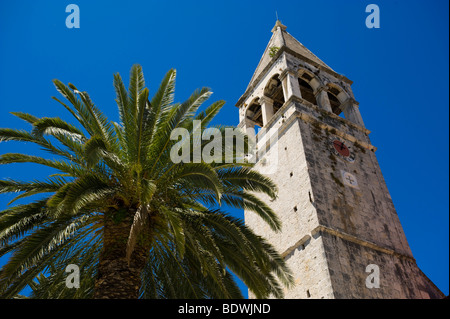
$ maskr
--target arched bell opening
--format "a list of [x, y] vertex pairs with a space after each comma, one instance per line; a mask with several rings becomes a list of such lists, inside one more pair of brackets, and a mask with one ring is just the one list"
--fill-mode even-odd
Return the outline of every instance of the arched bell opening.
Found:
[[342, 97], [345, 93], [341, 90], [334, 86], [329, 86], [327, 94], [330, 102], [331, 109], [333, 113], [342, 117], [345, 118], [343, 111], [342, 105], [343, 99]]
[[313, 105], [317, 105], [317, 101], [315, 97], [313, 88], [311, 87], [309, 83], [302, 78], [299, 78], [298, 80], [300, 88], [301, 95], [303, 99], [313, 104]]
[[279, 78], [279, 74], [276, 74], [268, 81], [264, 90], [264, 95], [272, 100], [273, 100], [273, 114], [275, 114], [281, 107], [285, 102], [283, 91], [282, 83]]
[[258, 98], [251, 102], [246, 111], [246, 118], [253, 122], [256, 126], [263, 127], [263, 122], [262, 111], [261, 106]]

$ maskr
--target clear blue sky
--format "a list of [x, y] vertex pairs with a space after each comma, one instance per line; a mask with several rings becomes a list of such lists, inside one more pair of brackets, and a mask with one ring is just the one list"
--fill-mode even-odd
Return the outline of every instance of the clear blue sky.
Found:
[[[445, 294], [449, 294], [449, 78], [449, 4], [447, 0], [419, 1], [373, 0], [257, 1], [230, 0], [224, 1], [98, 1], [76, 0], [30, 1], [0, 1], [0, 127], [29, 128], [7, 112], [21, 111], [40, 116], [59, 116], [65, 119], [71, 118], [50, 96], [57, 95], [51, 80], [57, 78], [66, 83], [71, 82], [81, 89], [89, 92], [93, 100], [112, 119], [117, 119], [112, 82], [114, 73], [119, 71], [126, 80], [131, 66], [136, 62], [143, 66], [147, 84], [153, 93], [166, 71], [173, 67], [178, 71], [176, 101], [183, 101], [196, 88], [207, 86], [213, 89], [213, 100], [225, 99], [227, 103], [216, 122], [234, 125], [238, 124], [238, 110], [234, 105], [245, 89], [270, 38], [276, 11], [289, 32], [335, 70], [354, 81], [353, 89], [367, 128], [372, 131], [371, 140], [378, 149], [377, 156], [412, 251], [420, 268]], [[42, 176], [48, 172], [30, 165], [0, 166], [0, 178], [30, 179]], [[378, 4], [381, 12], [381, 29], [367, 29], [365, 7], [371, 3]], [[80, 29], [68, 29], [65, 24], [67, 5], [73, 3], [79, 5], [81, 18]], [[24, 151], [21, 144], [1, 143], [0, 153]], [[0, 210], [5, 209], [9, 196], [3, 195], [0, 199]]]

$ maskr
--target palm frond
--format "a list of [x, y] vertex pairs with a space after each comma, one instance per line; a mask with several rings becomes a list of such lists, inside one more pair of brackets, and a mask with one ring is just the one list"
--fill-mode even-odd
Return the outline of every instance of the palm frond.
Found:
[[149, 222], [149, 214], [148, 209], [146, 205], [141, 205], [136, 212], [134, 216], [127, 242], [126, 251], [126, 258], [128, 263], [130, 263], [132, 253], [133, 253], [138, 237], [141, 233], [141, 232], [145, 231], [146, 226], [148, 226]]
[[71, 174], [71, 176], [78, 176], [83, 175], [84, 171], [83, 168], [79, 167], [78, 165], [69, 163], [65, 161], [59, 160], [50, 160], [40, 157], [31, 155], [27, 155], [18, 153], [8, 153], [0, 156], [0, 165], [16, 163], [33, 163], [42, 165], [62, 171], [60, 172]]
[[51, 118], [45, 117], [47, 118], [42, 118], [33, 122], [33, 134], [40, 137], [46, 134], [50, 135], [59, 134], [63, 134], [67, 133], [71, 134], [77, 139], [85, 139], [83, 132], [74, 126], [64, 121], [59, 118]]

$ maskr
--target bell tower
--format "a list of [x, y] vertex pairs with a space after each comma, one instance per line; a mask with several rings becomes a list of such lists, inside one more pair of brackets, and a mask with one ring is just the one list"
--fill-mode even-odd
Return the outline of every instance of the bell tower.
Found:
[[284, 257], [295, 276], [295, 286], [285, 292], [285, 298], [441, 298], [445, 295], [421, 272], [413, 257], [375, 156], [376, 147], [372, 145], [359, 110], [359, 105], [352, 92], [352, 81], [334, 71], [286, 31], [286, 27], [278, 20], [273, 28], [271, 38], [245, 92], [236, 104], [239, 109], [240, 127], [247, 131], [259, 126], [257, 146], [264, 154], [257, 158], [255, 169], [268, 176], [278, 185], [278, 198], [273, 201], [263, 198], [273, 209], [282, 221], [282, 231], [277, 234], [251, 212], [245, 211], [245, 223], [270, 241]]

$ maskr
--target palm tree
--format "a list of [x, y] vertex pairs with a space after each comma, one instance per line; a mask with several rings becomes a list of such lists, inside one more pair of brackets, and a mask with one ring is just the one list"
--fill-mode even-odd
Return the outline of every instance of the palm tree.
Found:
[[[283, 287], [292, 284], [292, 277], [282, 258], [265, 239], [257, 235], [239, 219], [221, 210], [225, 206], [251, 210], [263, 218], [274, 231], [280, 230], [280, 223], [273, 211], [254, 194], [261, 193], [275, 199], [276, 187], [271, 180], [253, 170], [250, 163], [197, 162], [171, 162], [170, 151], [177, 141], [170, 139], [171, 133], [175, 128], [185, 128], [190, 132], [191, 152], [197, 147], [203, 148], [206, 144], [193, 140], [193, 122], [199, 119], [204, 130], [223, 106], [223, 101], [214, 102], [200, 113], [198, 109], [212, 95], [208, 88], [197, 90], [183, 103], [173, 102], [176, 70], [169, 70], [151, 101], [141, 67], [135, 64], [131, 70], [128, 91], [118, 73], [113, 76], [120, 122], [110, 122], [93, 103], [86, 92], [81, 92], [73, 85], [54, 80], [55, 87], [69, 103], [53, 98], [66, 108], [78, 122], [76, 126], [55, 117], [40, 118], [21, 112], [11, 113], [32, 125], [32, 131], [0, 128], [0, 141], [18, 141], [35, 143], [53, 155], [52, 159], [18, 153], [0, 155], [0, 164], [21, 163], [36, 163], [55, 169], [55, 173], [42, 180], [24, 181], [0, 180], [0, 193], [21, 192], [11, 202], [33, 195], [39, 195], [35, 201], [10, 207], [0, 213], [0, 256], [10, 253], [9, 260], [0, 271], [0, 293], [3, 298], [15, 297], [29, 284], [33, 290], [32, 297], [44, 298], [242, 298], [241, 293], [232, 274], [237, 275], [258, 298], [283, 297]], [[80, 289], [69, 289], [64, 285], [65, 269], [71, 263], [80, 267]], [[216, 126], [223, 133], [226, 127]], [[233, 151], [234, 159], [239, 156]]]

